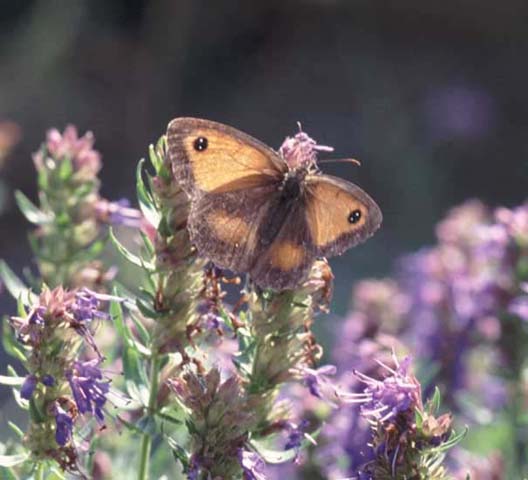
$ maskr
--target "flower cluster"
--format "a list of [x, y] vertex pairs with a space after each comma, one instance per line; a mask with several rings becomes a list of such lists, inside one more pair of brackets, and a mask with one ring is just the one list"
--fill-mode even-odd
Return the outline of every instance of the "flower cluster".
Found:
[[[13, 387], [20, 406], [29, 410], [29, 424], [25, 433], [11, 426], [22, 438], [22, 445], [12, 449], [0, 446], [0, 467], [12, 474], [39, 477], [58, 466], [70, 473], [111, 479], [111, 464], [118, 465], [121, 477], [160, 478], [179, 468], [188, 479], [224, 478], [258, 480], [274, 478], [383, 479], [447, 479], [444, 454], [462, 438], [454, 434], [450, 414], [438, 415], [440, 392], [432, 387], [438, 381], [451, 408], [462, 405], [459, 393], [485, 386], [489, 393], [493, 371], [482, 363], [469, 376], [471, 353], [485, 345], [489, 358], [497, 358], [520, 379], [527, 341], [522, 325], [528, 319], [527, 208], [497, 211], [494, 216], [476, 202], [454, 211], [438, 228], [438, 245], [404, 258], [394, 279], [360, 281], [353, 293], [354, 307], [337, 330], [339, 336], [326, 365], [319, 363], [324, 354], [312, 330], [317, 313], [328, 311], [334, 277], [326, 259], [315, 260], [305, 279], [293, 289], [278, 291], [258, 289], [249, 278], [232, 277], [196, 254], [186, 226], [192, 202], [178, 183], [164, 136], [150, 150], [151, 174], [140, 161], [135, 175], [141, 213], [124, 201], [112, 202], [100, 197], [98, 176], [102, 163], [90, 132], [80, 137], [73, 126], [61, 133], [51, 129], [42, 148], [34, 156], [40, 191], [38, 208], [19, 192], [17, 201], [28, 219], [38, 226], [31, 239], [41, 272], [31, 285], [42, 292], [37, 297], [0, 261], [0, 273], [9, 291], [19, 300], [19, 315], [10, 319], [16, 336], [4, 335], [6, 351], [24, 362], [27, 376], [0, 376], [0, 382]], [[318, 152], [332, 151], [301, 131], [285, 140], [278, 152], [291, 169], [305, 168], [316, 172]], [[125, 288], [116, 277], [117, 266], [102, 262], [105, 225], [132, 227], [136, 242], [120, 242], [121, 228], [109, 231], [114, 246], [135, 273], [124, 279]], [[92, 436], [96, 428], [103, 431], [110, 401], [121, 410], [114, 416], [121, 435]], [[418, 360], [419, 381], [412, 371], [406, 339], [413, 346]], [[111, 384], [103, 366], [104, 359], [123, 375]], [[113, 328], [111, 334], [96, 338], [95, 329], [101, 321]], [[503, 384], [496, 381], [493, 400], [499, 402]], [[115, 387], [124, 389], [128, 397], [116, 395]], [[109, 314], [101, 307], [110, 301]], [[81, 455], [85, 447], [94, 455]], [[233, 308], [225, 302], [235, 298]], [[460, 450], [453, 458], [464, 458]]]
[[[86, 285], [88, 280], [92, 278], [91, 287], [96, 288], [100, 282], [112, 277], [97, 259], [104, 245], [101, 235], [103, 224], [125, 225], [137, 228], [143, 223], [141, 213], [124, 202], [109, 202], [99, 195], [100, 182], [97, 176], [102, 166], [101, 156], [93, 147], [95, 141], [91, 131], [80, 137], [75, 127], [70, 125], [61, 134], [56, 128], [48, 131], [46, 140], [33, 157], [38, 177], [40, 207], [35, 206], [22, 192], [17, 192], [17, 199], [19, 206], [29, 221], [38, 227], [31, 237], [31, 244], [39, 262], [40, 273], [46, 284], [53, 286], [61, 285], [70, 287]], [[90, 271], [97, 270], [97, 275]]]
[[[103, 302], [120, 299], [108, 295], [98, 294], [85, 288], [68, 291], [58, 287], [52, 290], [44, 289], [35, 304], [31, 305], [23, 316], [12, 317], [11, 323], [15, 330], [17, 339], [27, 352], [25, 364], [28, 372], [20, 388], [20, 397], [30, 403], [31, 420], [25, 439], [26, 446], [36, 460], [42, 458], [55, 458], [64, 469], [78, 471], [77, 455], [73, 438], [73, 429], [80, 415], [94, 416], [101, 426], [104, 422], [104, 409], [109, 391], [109, 381], [100, 369], [103, 359], [94, 342], [93, 334], [98, 322], [110, 318], [101, 308]], [[90, 346], [96, 355], [92, 360], [83, 360], [80, 356], [84, 345]]]
[[434, 412], [438, 407], [436, 399], [430, 402], [429, 406], [424, 407], [422, 403], [420, 383], [410, 371], [410, 357], [406, 357], [400, 364], [394, 355], [394, 368], [380, 363], [388, 375], [382, 379], [376, 379], [359, 372], [355, 372], [360, 381], [366, 385], [363, 392], [355, 395], [351, 401], [357, 401], [361, 405], [360, 414], [369, 421], [372, 431], [372, 440], [373, 458], [359, 469], [358, 476], [362, 479], [399, 479], [409, 478], [442, 480], [448, 477], [442, 465], [443, 453], [459, 441], [461, 436], [453, 437], [451, 427], [451, 414], [446, 414], [436, 417]]
[[[242, 465], [246, 472], [257, 472], [259, 463], [244, 450], [248, 439], [248, 431], [253, 419], [254, 413], [246, 408], [244, 391], [238, 378], [234, 375], [221, 383], [220, 371], [212, 369], [205, 375], [197, 375], [191, 372], [186, 373], [178, 379], [170, 380], [169, 385], [188, 411], [187, 421], [190, 425], [192, 454], [189, 460], [187, 469], [189, 478], [203, 478], [205, 474], [215, 478], [234, 478]], [[253, 478], [259, 478], [257, 473], [253, 473]]]

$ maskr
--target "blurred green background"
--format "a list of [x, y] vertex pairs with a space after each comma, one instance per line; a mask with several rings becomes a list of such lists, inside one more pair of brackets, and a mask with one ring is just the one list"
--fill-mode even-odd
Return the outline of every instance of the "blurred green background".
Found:
[[[478, 197], [492, 205], [516, 205], [525, 199], [527, 189], [528, 73], [528, 1], [452, 0], [443, 2], [360, 0], [231, 0], [9, 1], [3, 0], [0, 18], [0, 121], [16, 122], [22, 139], [3, 161], [1, 174], [0, 254], [18, 272], [32, 261], [25, 237], [28, 226], [12, 201], [12, 190], [21, 189], [32, 198], [37, 197], [31, 155], [38, 147], [48, 128], [76, 124], [81, 132], [92, 130], [97, 138], [96, 148], [103, 153], [103, 194], [110, 199], [134, 198], [134, 168], [151, 143], [163, 133], [169, 120], [178, 116], [196, 116], [231, 124], [276, 147], [302, 123], [304, 130], [323, 144], [335, 146], [334, 157], [353, 156], [362, 160], [361, 169], [347, 164], [326, 164], [324, 170], [360, 184], [377, 200], [386, 216], [382, 230], [369, 242], [332, 261], [336, 277], [335, 312], [345, 313], [353, 280], [388, 273], [397, 255], [433, 241], [435, 223], [452, 206], [467, 198]], [[4, 313], [10, 313], [11, 304], [4, 293], [0, 301]], [[331, 322], [321, 332], [330, 336]]]

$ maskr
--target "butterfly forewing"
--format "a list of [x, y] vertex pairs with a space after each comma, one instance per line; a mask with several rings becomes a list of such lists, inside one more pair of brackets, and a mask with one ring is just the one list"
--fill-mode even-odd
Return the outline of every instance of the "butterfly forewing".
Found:
[[305, 180], [305, 213], [314, 252], [318, 256], [332, 256], [341, 254], [346, 250], [364, 241], [369, 237], [379, 228], [382, 218], [380, 209], [370, 196], [357, 186], [342, 179], [326, 175], [308, 175]]
[[280, 179], [287, 166], [274, 151], [261, 142], [246, 134], [228, 126], [205, 120], [190, 118], [177, 118], [169, 124], [167, 133], [168, 151], [175, 175], [186, 192], [192, 195], [214, 192], [218, 193], [243, 190], [268, 185]]

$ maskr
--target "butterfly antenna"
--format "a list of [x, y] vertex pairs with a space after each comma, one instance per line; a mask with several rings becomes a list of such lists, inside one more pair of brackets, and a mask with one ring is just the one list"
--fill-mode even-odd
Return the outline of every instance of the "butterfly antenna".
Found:
[[318, 163], [350, 163], [354, 164], [358, 166], [361, 166], [361, 162], [359, 160], [351, 158], [345, 158], [343, 159], [330, 159], [318, 160]]

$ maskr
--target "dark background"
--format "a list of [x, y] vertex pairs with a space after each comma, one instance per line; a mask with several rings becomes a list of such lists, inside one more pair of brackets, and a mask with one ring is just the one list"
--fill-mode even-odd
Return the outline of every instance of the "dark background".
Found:
[[[48, 128], [76, 124], [81, 132], [92, 129], [97, 139], [96, 146], [103, 154], [103, 194], [111, 199], [134, 198], [134, 166], [175, 116], [196, 116], [228, 123], [278, 148], [285, 136], [295, 133], [297, 120], [312, 137], [336, 148], [335, 157], [352, 156], [363, 160], [361, 169], [347, 164], [325, 165], [324, 170], [360, 184], [379, 202], [385, 217], [383, 228], [373, 239], [332, 262], [336, 276], [336, 312], [344, 313], [353, 279], [388, 273], [397, 255], [434, 241], [434, 225], [451, 206], [476, 196], [493, 205], [520, 203], [526, 197], [528, 105], [528, 2], [524, 0], [381, 1], [375, 0], [235, 0], [85, 1], [0, 1], [0, 118], [17, 122], [24, 136], [0, 172], [8, 199], [16, 188], [35, 198], [36, 192], [31, 153], [37, 149]], [[0, 255], [18, 270], [32, 262], [25, 236], [27, 225], [10, 199], [0, 215]]]

